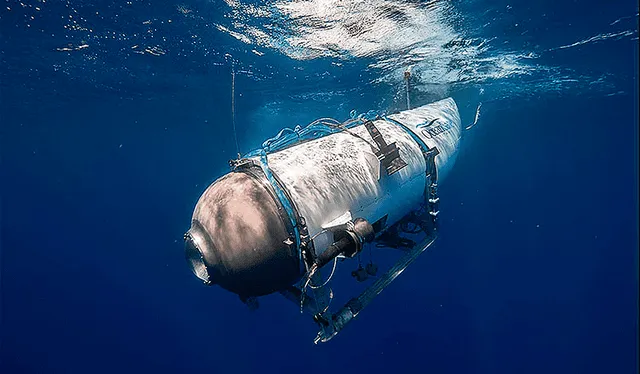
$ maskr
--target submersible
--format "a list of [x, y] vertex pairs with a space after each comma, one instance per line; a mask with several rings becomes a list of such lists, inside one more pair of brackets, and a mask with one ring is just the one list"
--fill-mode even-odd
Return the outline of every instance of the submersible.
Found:
[[[458, 152], [462, 129], [457, 105], [451, 97], [427, 105], [387, 115], [360, 115], [343, 122], [323, 117], [303, 128], [285, 129], [277, 136], [264, 142], [260, 148], [230, 162], [231, 171], [208, 186], [197, 202], [188, 232], [184, 235], [187, 260], [194, 274], [207, 285], [217, 285], [240, 296], [244, 302], [254, 306], [257, 297], [279, 292], [311, 314], [321, 330], [314, 342], [325, 342], [333, 337], [414, 260], [433, 243], [437, 235], [439, 209], [438, 184], [444, 179], [454, 163]], [[376, 265], [360, 267], [351, 274], [358, 280], [374, 279], [362, 293], [352, 298], [335, 312], [328, 308], [334, 292], [328, 292], [319, 275], [321, 268], [335, 268], [337, 261], [356, 257], [368, 245], [377, 249], [392, 248], [400, 251], [401, 257], [383, 275], [378, 275]]]

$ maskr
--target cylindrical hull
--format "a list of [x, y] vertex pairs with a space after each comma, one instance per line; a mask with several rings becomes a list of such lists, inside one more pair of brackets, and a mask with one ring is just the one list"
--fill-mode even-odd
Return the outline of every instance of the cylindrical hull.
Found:
[[461, 131], [461, 122], [455, 102], [450, 98], [414, 109], [387, 116], [392, 120], [382, 119], [372, 121], [388, 144], [396, 142], [401, 157], [408, 165], [393, 175], [386, 175], [372, 149], [373, 140], [364, 125], [353, 127], [347, 132], [337, 133], [291, 147], [267, 156], [269, 166], [273, 174], [277, 176], [289, 194], [300, 215], [305, 218], [309, 232], [312, 236], [317, 235], [314, 244], [316, 254], [321, 253], [334, 240], [330, 231], [317, 236], [325, 227], [338, 222], [348, 211], [351, 217], [362, 217], [373, 223], [386, 216], [386, 225], [392, 225], [418, 206], [423, 201], [426, 178], [425, 172], [426, 164], [421, 148], [408, 131], [412, 131], [429, 147], [436, 147], [440, 152], [435, 159], [440, 181], [447, 174], [456, 158]]
[[[291, 211], [302, 217], [309, 235], [314, 240], [310, 246], [318, 257], [334, 241], [333, 232], [329, 228], [360, 217], [377, 226], [379, 234], [417, 208], [424, 202], [427, 183], [425, 149], [438, 148], [435, 163], [439, 182], [449, 172], [456, 158], [461, 134], [461, 123], [457, 107], [452, 98], [373, 120], [374, 130], [362, 124], [267, 154], [266, 161], [259, 156], [253, 158], [254, 163], [262, 167], [240, 168], [211, 184], [200, 198], [194, 211], [191, 228], [185, 235], [187, 258], [194, 273], [208, 284], [217, 284], [242, 296], [259, 296], [277, 291], [298, 280], [304, 267], [298, 240], [299, 222], [293, 222]], [[390, 171], [385, 163], [394, 157], [381, 156], [383, 147], [370, 133], [375, 130], [380, 132], [384, 143], [397, 146], [401, 167]]]

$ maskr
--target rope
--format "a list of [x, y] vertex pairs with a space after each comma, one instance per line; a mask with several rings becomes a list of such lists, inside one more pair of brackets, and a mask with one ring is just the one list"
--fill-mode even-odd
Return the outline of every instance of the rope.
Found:
[[231, 91], [231, 104], [232, 124], [234, 137], [236, 148], [238, 159], [242, 158], [241, 157], [240, 153], [238, 140], [236, 127], [235, 120], [235, 70], [232, 64], [232, 73], [231, 78], [232, 76]]
[[370, 142], [357, 134], [352, 132], [342, 124], [333, 124], [325, 122], [320, 122], [323, 124], [329, 127], [337, 128], [338, 129], [365, 142], [375, 151], [380, 151], [380, 149], [379, 149]]
[[311, 282], [309, 283], [309, 287], [311, 287], [313, 289], [318, 289], [323, 287], [327, 285], [331, 280], [335, 272], [337, 265], [337, 256], [334, 260], [334, 263], [331, 272], [329, 276], [326, 280], [322, 285], [315, 285]]
[[344, 132], [361, 140], [367, 143], [374, 151], [378, 150], [374, 144], [350, 130], [350, 128], [357, 125], [366, 123], [369, 118], [351, 118], [343, 123], [335, 119], [331, 118], [321, 118], [314, 121], [303, 128], [296, 126], [295, 129], [285, 128], [280, 131], [275, 137], [268, 139], [262, 143], [262, 148], [250, 152], [243, 157], [252, 157], [259, 156], [262, 152], [271, 153], [281, 150], [303, 141], [314, 139], [337, 132]]

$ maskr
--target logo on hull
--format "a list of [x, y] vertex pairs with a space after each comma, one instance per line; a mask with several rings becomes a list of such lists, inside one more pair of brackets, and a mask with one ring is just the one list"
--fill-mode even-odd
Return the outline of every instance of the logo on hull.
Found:
[[439, 122], [439, 117], [428, 122], [423, 123], [416, 126], [416, 128], [420, 130], [423, 135], [429, 138], [433, 138], [449, 130], [454, 127], [450, 121], [443, 122]]

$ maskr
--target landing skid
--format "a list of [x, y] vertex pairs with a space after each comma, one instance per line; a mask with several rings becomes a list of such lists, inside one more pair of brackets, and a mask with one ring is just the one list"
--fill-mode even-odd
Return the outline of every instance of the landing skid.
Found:
[[412, 263], [435, 242], [436, 236], [427, 238], [427, 239], [404, 254], [396, 263], [396, 264], [380, 277], [357, 297], [350, 300], [336, 313], [324, 312], [314, 318], [321, 327], [314, 341], [315, 344], [327, 342], [335, 336], [370, 303], [377, 296], [407, 268]]
[[427, 235], [420, 241], [410, 248], [400, 248], [404, 253], [387, 272], [379, 277], [356, 297], [349, 300], [335, 313], [329, 310], [330, 303], [333, 296], [332, 292], [324, 288], [315, 289], [311, 292], [304, 293], [300, 288], [293, 286], [279, 293], [302, 309], [301, 312], [312, 315], [315, 322], [321, 327], [314, 341], [315, 344], [327, 342], [334, 337], [387, 287], [410, 265], [435, 242], [437, 236], [432, 229], [431, 235]]

